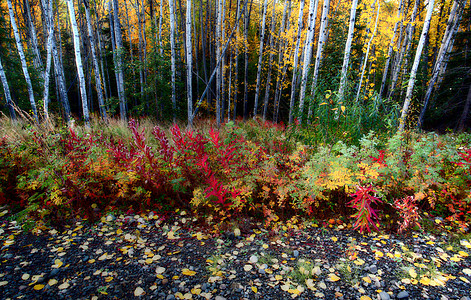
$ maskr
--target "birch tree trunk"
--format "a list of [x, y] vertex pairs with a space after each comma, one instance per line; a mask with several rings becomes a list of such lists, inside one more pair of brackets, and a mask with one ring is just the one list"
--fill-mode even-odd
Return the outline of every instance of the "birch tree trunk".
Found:
[[[313, 100], [316, 92], [318, 76], [323, 52], [323, 49], [327, 39], [328, 27], [328, 21], [329, 21], [328, 17], [330, 6], [330, 0], [324, 0], [322, 14], [321, 19], [321, 23], [319, 31], [319, 35], [317, 48], [314, 68], [313, 75], [313, 79], [311, 87], [311, 97]], [[309, 124], [312, 114], [312, 103], [308, 110], [308, 122]]]
[[81, 54], [80, 45], [80, 41], [75, 14], [75, 10], [73, 0], [67, 0], [67, 2], [69, 13], [72, 30], [73, 36], [76, 65], [79, 81], [80, 91], [82, 103], [82, 107], [83, 115], [85, 122], [88, 127], [89, 124], [89, 115], [87, 99], [86, 87], [83, 69]]
[[377, 28], [379, 16], [380, 7], [380, 3], [378, 3], [377, 15], [376, 18], [373, 32], [371, 37], [368, 42], [367, 49], [364, 60], [358, 88], [355, 100], [355, 104], [358, 100], [360, 96], [362, 85], [362, 83], [367, 64], [371, 43], [373, 40], [375, 36]]
[[266, 120], [266, 116], [268, 107], [269, 95], [271, 79], [273, 58], [274, 58], [274, 40], [276, 21], [276, 8], [277, 0], [274, 0], [274, 4], [270, 31], [269, 50], [269, 54], [268, 71], [266, 84], [264, 101], [263, 110], [263, 114], [262, 116], [264, 121]]
[[[402, 46], [400, 53], [398, 57], [394, 68], [392, 72], [392, 81], [389, 90], [388, 94], [388, 98], [392, 97], [395, 91], [396, 84], [398, 80], [400, 73], [402, 62], [405, 56], [409, 51], [411, 46], [414, 30], [415, 32], [415, 19], [416, 19], [419, 2], [421, 0], [416, 0], [414, 6], [413, 12], [411, 18], [411, 23], [407, 24], [406, 34]], [[404, 64], [404, 69], [408, 67], [407, 58]]]
[[417, 71], [421, 56], [425, 41], [429, 28], [435, 0], [428, 1], [427, 14], [425, 19], [423, 28], [415, 56], [414, 63], [411, 70], [410, 77], [407, 89], [406, 96], [403, 107], [401, 113], [401, 118], [400, 116], [398, 131], [400, 132], [404, 131], [405, 123], [413, 92]]
[[173, 0], [169, 0], [170, 26], [170, 33], [171, 55], [171, 77], [172, 95], [173, 117], [173, 121], [176, 122], [176, 76], [176, 62], [175, 55], [176, 57], [175, 50], [175, 22], [174, 5]]
[[290, 25], [289, 19], [291, 15], [291, 0], [285, 0], [282, 20], [281, 25], [279, 30], [278, 61], [277, 79], [276, 82], [274, 100], [274, 104], [273, 121], [276, 123], [278, 120], [280, 99], [282, 88], [283, 90], [282, 83], [284, 81], [287, 68], [287, 62], [285, 62], [284, 55], [286, 51], [286, 44], [287, 40], [284, 36], [285, 32], [289, 31]]
[[291, 94], [289, 110], [289, 124], [292, 124], [294, 117], [294, 101], [296, 88], [297, 74], [297, 70], [299, 55], [299, 48], [301, 40], [302, 25], [302, 21], [304, 5], [304, 0], [300, 0], [299, 6], [298, 25], [297, 32], [296, 45], [294, 54], [293, 73], [292, 81], [291, 86]]
[[[238, 94], [239, 90], [238, 86], [239, 80], [239, 73], [238, 69], [239, 57], [239, 48], [236, 44], [235, 49], [235, 58], [234, 56], [235, 64], [235, 73], [234, 96], [234, 100], [233, 117], [234, 121], [236, 119], [237, 111]], [[237, 4], [236, 23], [236, 32], [239, 33], [239, 28], [240, 8], [240, 0], [237, 0]]]
[[256, 89], [255, 94], [254, 109], [254, 113], [253, 118], [255, 119], [257, 115], [258, 104], [259, 92], [260, 92], [261, 72], [263, 60], [263, 52], [264, 44], [265, 30], [266, 20], [267, 4], [268, 0], [264, 0], [262, 16], [262, 21], [260, 38], [259, 55], [257, 71]]
[[16, 121], [16, 114], [13, 106], [13, 102], [11, 98], [11, 95], [8, 83], [4, 69], [1, 60], [1, 56], [0, 58], [0, 77], [3, 87], [6, 100], [7, 106], [9, 110], [10, 116], [13, 121]]
[[[393, 35], [390, 41], [388, 51], [387, 58], [385, 63], [385, 67], [383, 73], [381, 85], [379, 95], [379, 97], [382, 97], [383, 93], [386, 83], [389, 66], [394, 47], [394, 41], [396, 36], [398, 25], [400, 21], [398, 20], [395, 24], [394, 26]], [[402, 13], [404, 5], [403, 4], [403, 0], [400, 0], [399, 7], [398, 5], [397, 17], [395, 17], [399, 19]]]
[[424, 99], [424, 105], [421, 111], [418, 122], [418, 127], [421, 128], [430, 97], [438, 77], [440, 71], [442, 67], [445, 57], [450, 49], [449, 45], [453, 43], [457, 27], [459, 26], [459, 22], [461, 18], [461, 15], [466, 5], [466, 1], [461, 5], [458, 0], [455, 0], [452, 7], [447, 24], [447, 27], [445, 31], [437, 58], [433, 69], [431, 78], [429, 81]]
[[343, 99], [347, 80], [349, 61], [351, 50], [351, 46], [353, 38], [356, 15], [356, 11], [358, 0], [353, 0], [352, 3], [350, 15], [350, 21], [348, 34], [345, 48], [343, 64], [342, 69], [340, 82], [338, 94], [339, 99]]
[[21, 63], [23, 72], [27, 85], [29, 97], [30, 102], [34, 117], [37, 123], [39, 123], [38, 114], [37, 116], [37, 111], [32, 84], [27, 66], [26, 59], [21, 41], [19, 31], [16, 23], [11, 0], [7, 0], [9, 11], [10, 20], [14, 34], [17, 47], [20, 58]]
[[[216, 67], [216, 123], [218, 128], [220, 127], [221, 117], [221, 87], [222, 75], [221, 68], [218, 64]], [[222, 0], [217, 0], [217, 8], [216, 31], [216, 59], [220, 59], [221, 49], [221, 33], [222, 11]]]
[[31, 16], [32, 16], [30, 7], [29, 2], [29, 0], [23, 0], [26, 12], [25, 11], [26, 16], [26, 20], [27, 26], [31, 34], [31, 39], [32, 49], [34, 54], [33, 59], [34, 65], [37, 69], [41, 71], [41, 75], [42, 75], [44, 80], [44, 75], [43, 64], [38, 44], [36, 30], [33, 22]]
[[245, 121], [248, 117], [248, 65], [249, 61], [248, 59], [249, 55], [248, 51], [249, 51], [247, 43], [248, 43], [248, 34], [249, 20], [253, 1], [251, 1], [251, 5], [249, 11], [246, 10], [244, 13], [244, 40], [245, 38], [244, 49], [244, 89], [243, 116]]
[[300, 93], [299, 116], [299, 122], [301, 123], [303, 118], [304, 104], [304, 100], [306, 91], [307, 83], [307, 78], [309, 71], [309, 67], [311, 63], [312, 51], [313, 46], [314, 42], [314, 33], [316, 24], [317, 14], [318, 0], [311, 0], [309, 10], [309, 14], [310, 18], [308, 32], [305, 44], [304, 51], [304, 57], [302, 73], [301, 82]]
[[99, 108], [101, 115], [106, 122], [108, 121], [104, 100], [103, 92], [102, 87], [102, 81], [97, 57], [96, 52], [96, 45], [91, 24], [91, 20], [88, 3], [87, 1], [83, 0], [87, 25], [88, 34], [92, 56], [95, 74], [95, 79], [96, 87], [98, 98]]
[[53, 33], [54, 35], [52, 24], [53, 24], [52, 13], [52, 5], [49, 4], [53, 2], [50, 0], [45, 0], [43, 4], [43, 11], [45, 15], [47, 31], [48, 31], [47, 42], [47, 53], [46, 66], [43, 77], [44, 79], [43, 102], [43, 109], [45, 118], [47, 123], [49, 120], [48, 108], [49, 102], [49, 90], [50, 72], [52, 51], [53, 37]]
[[58, 89], [59, 93], [59, 97], [64, 109], [64, 117], [67, 123], [71, 122], [70, 121], [71, 111], [69, 102], [67, 94], [66, 82], [62, 63], [60, 51], [58, 50], [55, 36], [56, 30], [55, 31], [54, 15], [53, 10], [52, 1], [47, 1], [49, 2], [50, 24], [52, 28], [53, 32], [52, 43], [52, 52], [54, 67], [54, 71], [57, 82]]
[[191, 12], [192, 14], [191, 5], [191, 0], [187, 0], [186, 17], [186, 49], [187, 71], [187, 96], [188, 124], [189, 128], [193, 126], [193, 117], [192, 110], [193, 106], [192, 93], [192, 47], [191, 36], [192, 32], [191, 23], [192, 17]]
[[117, 63], [116, 68], [117, 76], [119, 79], [118, 89], [119, 91], [119, 98], [120, 116], [122, 120], [126, 120], [127, 118], [126, 105], [126, 101], [124, 83], [124, 78], [122, 57], [123, 51], [121, 28], [119, 17], [118, 0], [113, 0], [114, 29], [115, 40], [116, 46], [116, 52]]

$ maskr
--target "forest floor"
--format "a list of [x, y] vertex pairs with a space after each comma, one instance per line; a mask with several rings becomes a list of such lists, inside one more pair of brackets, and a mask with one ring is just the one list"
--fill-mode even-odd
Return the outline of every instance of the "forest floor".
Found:
[[449, 234], [414, 232], [408, 235], [378, 234], [359, 234], [346, 224], [328, 223], [324, 226], [306, 222], [285, 222], [277, 229], [266, 230], [261, 224], [241, 224], [221, 233], [212, 232], [210, 226], [203, 226], [183, 211], [164, 220], [153, 213], [137, 215], [107, 215], [91, 225], [80, 219], [61, 229], [43, 228], [34, 232], [26, 231], [12, 219], [7, 207], [0, 209], [0, 299], [130, 299], [135, 297], [145, 299], [310, 299], [470, 299], [471, 287], [471, 245], [469, 236], [462, 235], [452, 238]]

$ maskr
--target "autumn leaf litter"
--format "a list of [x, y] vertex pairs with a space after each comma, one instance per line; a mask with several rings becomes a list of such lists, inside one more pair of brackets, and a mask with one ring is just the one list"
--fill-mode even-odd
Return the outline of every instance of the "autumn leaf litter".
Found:
[[469, 239], [447, 240], [446, 235], [440, 236], [416, 232], [408, 236], [378, 234], [362, 235], [348, 228], [347, 224], [319, 226], [294, 220], [266, 229], [259, 223], [244, 228], [232, 227], [219, 234], [199, 225], [194, 219], [183, 211], [164, 221], [162, 217], [153, 213], [137, 215], [108, 215], [92, 226], [80, 221], [62, 230], [44, 228], [42, 232], [27, 233], [14, 221], [8, 220], [9, 212], [3, 207], [4, 214], [0, 219], [0, 298], [47, 299], [151, 298], [158, 299], [332, 299], [438, 299], [469, 299], [471, 280], [471, 244]]

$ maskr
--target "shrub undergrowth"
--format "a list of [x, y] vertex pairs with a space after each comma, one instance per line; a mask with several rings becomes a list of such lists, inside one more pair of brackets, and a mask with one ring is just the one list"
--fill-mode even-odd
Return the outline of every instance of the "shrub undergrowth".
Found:
[[406, 133], [380, 137], [372, 131], [364, 135], [355, 143], [338, 142], [331, 144], [304, 145], [296, 136], [297, 127], [254, 120], [243, 123], [229, 122], [217, 131], [209, 122], [194, 129], [183, 129], [176, 125], [167, 128], [156, 126], [150, 128], [152, 122], [131, 120], [126, 126], [115, 121], [108, 125], [93, 126], [89, 129], [79, 127], [42, 129], [23, 125], [6, 127], [1, 131], [0, 148], [0, 205], [7, 204], [21, 217], [26, 216], [52, 225], [59, 224], [78, 216], [94, 221], [103, 212], [117, 209], [134, 211], [157, 210], [162, 212], [181, 208], [193, 211], [200, 218], [210, 218], [220, 222], [240, 218], [262, 218], [266, 224], [298, 215], [317, 220], [342, 217], [352, 218], [354, 227], [362, 232], [380, 228], [401, 232], [419, 226], [424, 214], [445, 219], [465, 230], [471, 218], [471, 149], [468, 136]]

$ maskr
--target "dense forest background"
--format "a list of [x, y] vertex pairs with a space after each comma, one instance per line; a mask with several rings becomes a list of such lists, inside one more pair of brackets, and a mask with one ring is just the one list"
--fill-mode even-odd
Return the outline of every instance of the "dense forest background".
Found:
[[470, 127], [469, 110], [471, 99], [471, 10], [468, 0], [360, 0], [314, 0], [310, 2], [291, 0], [186, 0], [114, 0], [110, 2], [87, 0], [0, 0], [0, 74], [4, 93], [0, 93], [0, 110], [14, 118], [27, 111], [38, 123], [54, 115], [67, 121], [73, 116], [88, 123], [91, 114], [106, 119], [110, 117], [148, 116], [161, 120], [186, 119], [191, 125], [195, 118], [216, 116], [216, 124], [240, 117], [245, 119], [256, 116], [277, 122], [310, 124], [315, 127], [330, 126], [356, 128], [359, 134], [371, 130], [418, 128], [441, 130], [450, 129], [462, 130]]

